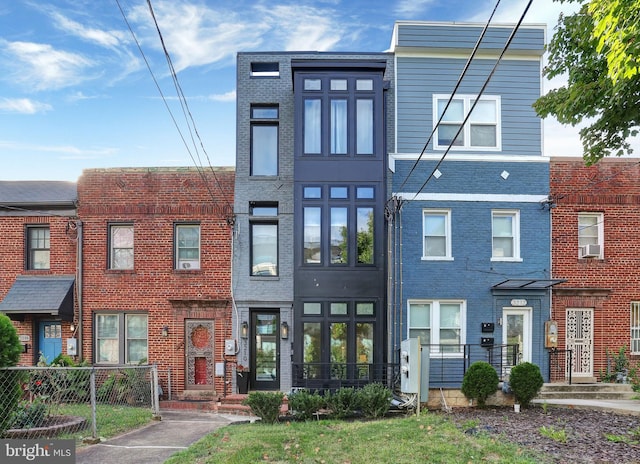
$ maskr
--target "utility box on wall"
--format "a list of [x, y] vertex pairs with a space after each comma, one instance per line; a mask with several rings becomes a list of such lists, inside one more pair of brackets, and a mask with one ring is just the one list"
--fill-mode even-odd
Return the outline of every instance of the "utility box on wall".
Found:
[[558, 326], [556, 321], [545, 321], [545, 348], [557, 348], [558, 344]]
[[420, 373], [420, 347], [418, 338], [412, 338], [401, 341], [400, 369], [401, 383], [401, 393], [418, 393], [419, 389], [421, 376]]

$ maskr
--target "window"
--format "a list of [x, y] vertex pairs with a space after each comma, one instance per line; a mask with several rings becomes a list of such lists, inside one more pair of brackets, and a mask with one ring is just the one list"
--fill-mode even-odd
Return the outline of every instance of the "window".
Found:
[[175, 255], [176, 269], [185, 270], [196, 270], [200, 269], [200, 226], [196, 224], [179, 224], [175, 226]]
[[631, 309], [630, 328], [631, 332], [630, 337], [631, 354], [640, 354], [640, 302], [636, 301], [631, 303]]
[[[374, 206], [375, 192], [373, 187], [353, 187], [337, 185], [328, 187], [329, 198], [322, 198], [322, 187], [303, 187], [305, 203], [303, 209], [303, 264], [334, 265], [375, 265], [375, 210]], [[352, 195], [355, 189], [356, 195]]]
[[423, 259], [438, 259], [451, 258], [451, 239], [450, 234], [451, 226], [450, 211], [446, 210], [423, 210], [423, 234], [424, 238], [423, 247]]
[[96, 354], [95, 359], [98, 364], [136, 364], [148, 361], [148, 318], [145, 313], [121, 313], [96, 314], [95, 324], [96, 328]]
[[269, 106], [265, 105], [255, 105], [251, 107], [251, 176], [274, 176], [278, 174], [278, 129], [279, 107], [274, 105]]
[[421, 345], [431, 345], [431, 352], [454, 353], [462, 353], [463, 345], [465, 344], [464, 323], [466, 309], [464, 301], [439, 301], [408, 301], [409, 310], [408, 321], [410, 338], [420, 337]]
[[601, 259], [603, 256], [603, 213], [578, 213], [578, 254], [579, 258], [597, 258]]
[[251, 77], [279, 77], [279, 62], [252, 62], [251, 65], [251, 71], [250, 73]]
[[303, 77], [302, 100], [300, 104], [302, 109], [303, 153], [309, 155], [374, 155], [376, 131], [374, 122], [376, 108], [382, 108], [377, 103], [380, 99], [379, 91], [376, 87], [374, 78], [359, 78], [345, 74], [341, 76]]
[[270, 203], [255, 203], [250, 206], [250, 214], [252, 219], [250, 223], [251, 257], [251, 276], [278, 276], [278, 222], [268, 218], [277, 218], [278, 214], [278, 205]]
[[450, 95], [433, 95], [433, 120], [434, 126], [443, 114], [442, 120], [436, 130], [434, 141], [434, 149], [439, 150], [447, 149], [450, 145], [458, 149], [484, 149], [499, 150], [501, 146], [501, 100], [499, 96], [482, 96], [473, 109], [473, 111], [457, 137], [455, 137], [475, 102], [477, 97], [472, 95], [456, 95], [447, 106]]
[[499, 261], [511, 261], [520, 260], [519, 239], [519, 211], [508, 211], [492, 211], [492, 260]]
[[31, 270], [46, 269], [50, 269], [50, 230], [48, 226], [27, 226], [27, 269]]
[[109, 238], [110, 242], [109, 249], [109, 269], [120, 270], [129, 270], [134, 268], [134, 226], [130, 224], [109, 225]]

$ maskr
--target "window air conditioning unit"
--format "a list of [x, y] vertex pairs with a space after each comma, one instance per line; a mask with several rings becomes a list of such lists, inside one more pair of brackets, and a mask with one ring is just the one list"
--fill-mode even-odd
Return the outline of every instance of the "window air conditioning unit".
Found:
[[600, 255], [600, 245], [596, 244], [590, 244], [583, 246], [579, 247], [579, 257], [582, 258], [588, 258], [599, 257]]
[[197, 260], [180, 260], [179, 263], [178, 268], [181, 269], [191, 269], [189, 270], [199, 269], [199, 261]]

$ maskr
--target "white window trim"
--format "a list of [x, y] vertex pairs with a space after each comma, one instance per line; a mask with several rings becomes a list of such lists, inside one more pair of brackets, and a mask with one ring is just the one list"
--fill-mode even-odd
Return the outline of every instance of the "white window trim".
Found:
[[[600, 245], [600, 255], [595, 259], [604, 259], [604, 214], [599, 212], [578, 212], [578, 242], [580, 237], [579, 221], [579, 217], [596, 217], [597, 233], [597, 237], [598, 245]], [[580, 254], [579, 246], [577, 252], [578, 252], [578, 256], [580, 259]]]
[[459, 358], [464, 356], [464, 352], [441, 352], [432, 345], [439, 345], [440, 341], [440, 304], [460, 304], [460, 345], [466, 345], [466, 313], [467, 309], [465, 300], [431, 300], [413, 299], [407, 301], [407, 338], [409, 338], [409, 332], [411, 328], [411, 305], [416, 304], [428, 304], [431, 306], [430, 317], [430, 322], [431, 342], [430, 357], [439, 358]]
[[[463, 146], [452, 146], [450, 150], [457, 151], [502, 151], [501, 140], [501, 97], [496, 95], [480, 96], [480, 101], [494, 101], [496, 104], [496, 147], [470, 146], [470, 134], [471, 118], [468, 119], [463, 128], [463, 133], [465, 142]], [[451, 95], [445, 94], [433, 94], [432, 110], [433, 116], [432, 123], [435, 128], [439, 118], [438, 111], [438, 101], [443, 100], [448, 101]], [[463, 94], [454, 94], [453, 99], [463, 100], [464, 111], [463, 116], [463, 121], [471, 109], [472, 101], [477, 99], [477, 95]], [[433, 139], [433, 150], [446, 150], [450, 146], [438, 144], [438, 131], [436, 127]]]
[[[631, 301], [630, 308], [630, 354], [635, 355], [640, 354], [640, 301]], [[634, 346], [638, 347], [634, 351]]]
[[[522, 260], [520, 253], [520, 210], [498, 210], [491, 210], [491, 226], [492, 230], [491, 235], [491, 261], [502, 262], [521, 262]], [[493, 256], [493, 240], [494, 236], [493, 229], [493, 221], [496, 216], [513, 216], [513, 228], [512, 230], [514, 242], [514, 257], [499, 257]]]
[[[202, 229], [200, 224], [182, 223], [175, 224], [174, 241], [175, 270], [200, 270], [201, 266], [202, 252]], [[199, 233], [198, 242], [198, 259], [179, 259], [179, 253], [180, 249], [179, 242], [179, 230], [182, 228], [188, 228], [190, 227], [197, 228]]]
[[[147, 345], [147, 362], [148, 364], [149, 348], [149, 313], [135, 312], [130, 313], [122, 312], [105, 312], [99, 311], [94, 314], [93, 322], [95, 327], [94, 335], [95, 359], [98, 360], [100, 355], [99, 341], [103, 339], [108, 340], [114, 339], [117, 340], [117, 348], [118, 358], [117, 362], [99, 361], [95, 363], [99, 365], [123, 365], [138, 364], [138, 361], [130, 362], [129, 358], [127, 342], [131, 339], [138, 339], [129, 336], [127, 330], [127, 320], [129, 316], [144, 316], [147, 320], [147, 333], [145, 338]], [[109, 337], [100, 338], [98, 331], [98, 316], [108, 316], [117, 318], [117, 333], [115, 338], [107, 338]]]
[[[422, 216], [422, 260], [435, 261], [453, 261], [452, 252], [451, 221], [451, 211], [447, 209], [423, 209]], [[425, 221], [428, 215], [445, 215], [445, 238], [446, 242], [445, 247], [445, 256], [429, 256], [426, 254], [425, 239], [426, 234], [425, 227]]]

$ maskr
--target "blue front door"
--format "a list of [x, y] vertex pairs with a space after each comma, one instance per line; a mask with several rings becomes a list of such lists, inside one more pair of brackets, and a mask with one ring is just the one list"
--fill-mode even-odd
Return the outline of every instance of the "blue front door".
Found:
[[48, 365], [62, 352], [62, 335], [61, 322], [51, 321], [44, 322], [40, 322], [39, 327], [39, 349]]

